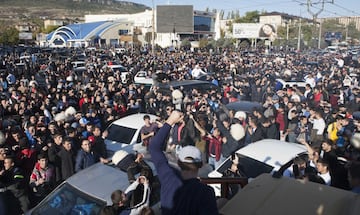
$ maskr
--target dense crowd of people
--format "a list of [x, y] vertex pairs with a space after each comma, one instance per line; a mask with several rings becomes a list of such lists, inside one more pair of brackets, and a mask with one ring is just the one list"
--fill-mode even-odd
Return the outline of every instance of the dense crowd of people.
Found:
[[[360, 88], [358, 84], [359, 70], [357, 61], [348, 53], [326, 54], [272, 50], [266, 54], [264, 49], [258, 48], [255, 53], [227, 50], [219, 50], [211, 52], [201, 50], [194, 52], [179, 50], [175, 52], [160, 51], [155, 54], [129, 52], [118, 55], [91, 50], [67, 50], [68, 58], [63, 58], [56, 52], [27, 53], [28, 58], [22, 58], [22, 66], [17, 65], [24, 53], [16, 52], [9, 52], [1, 56], [0, 101], [1, 136], [0, 143], [0, 203], [6, 199], [8, 214], [20, 214], [35, 205], [60, 183], [75, 173], [97, 162], [109, 163], [104, 140], [107, 135], [106, 127], [113, 121], [131, 113], [142, 112], [159, 116], [159, 121], [165, 122], [174, 109], [179, 109], [186, 115], [173, 125], [166, 146], [166, 151], [177, 153], [187, 146], [195, 146], [206, 155], [202, 158], [214, 168], [240, 148], [264, 138], [276, 139], [303, 144], [309, 149], [309, 159], [297, 162], [304, 165], [298, 174], [288, 173], [294, 177], [306, 177], [313, 172], [320, 177], [318, 182], [345, 189], [353, 189], [359, 191], [360, 184], [349, 183], [346, 168], [338, 161], [340, 157], [355, 163], [360, 159], [360, 138], [357, 134], [360, 129], [360, 115], [355, 115], [360, 109]], [[131, 77], [139, 71], [146, 71], [149, 77], [154, 77], [156, 81], [201, 79], [211, 82], [219, 87], [219, 91], [204, 91], [193, 89], [189, 91], [175, 90], [169, 95], [164, 94], [155, 87], [150, 90], [144, 85], [135, 83]], [[228, 110], [225, 105], [231, 102], [245, 100], [261, 103], [261, 107], [248, 112]], [[131, 72], [124, 81], [119, 72], [112, 72], [102, 66], [111, 62], [118, 62]], [[144, 123], [150, 129], [142, 129], [142, 138], [148, 147], [158, 128], [146, 119]], [[86, 70], [80, 73], [72, 68], [71, 59], [80, 55], [86, 59]], [[306, 82], [306, 87], [281, 85], [276, 79], [287, 81], [300, 80]], [[352, 177], [359, 179], [359, 172], [354, 172]], [[313, 171], [307, 170], [309, 166], [313, 167]]]

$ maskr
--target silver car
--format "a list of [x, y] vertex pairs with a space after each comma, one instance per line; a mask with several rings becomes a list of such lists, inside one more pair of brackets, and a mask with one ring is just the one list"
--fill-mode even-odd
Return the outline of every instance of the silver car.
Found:
[[[62, 183], [35, 207], [26, 213], [28, 215], [69, 215], [83, 215], [98, 214], [103, 207], [107, 205], [112, 205], [111, 196], [112, 192], [118, 189], [125, 191], [129, 184], [127, 173], [114, 165], [103, 164], [99, 162], [75, 174]], [[160, 195], [159, 186], [153, 186], [152, 189], [150, 204], [155, 212], [159, 211], [159, 200]], [[156, 175], [152, 162], [145, 161], [152, 167], [154, 175]], [[157, 177], [155, 176], [153, 181], [157, 181]], [[157, 183], [154, 182], [153, 185]]]

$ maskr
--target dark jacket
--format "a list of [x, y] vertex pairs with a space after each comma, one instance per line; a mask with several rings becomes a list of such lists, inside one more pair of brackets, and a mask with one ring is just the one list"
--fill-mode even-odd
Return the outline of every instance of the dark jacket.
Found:
[[216, 205], [216, 201], [213, 189], [206, 185], [201, 183], [198, 179], [191, 179], [183, 181], [179, 173], [175, 169], [171, 168], [162, 150], [166, 142], [167, 137], [170, 131], [171, 127], [170, 125], [165, 123], [152, 140], [149, 147], [150, 154], [157, 171], [161, 186], [160, 196], [161, 200], [162, 215], [173, 215], [202, 214], [206, 215], [219, 214]]
[[103, 158], [107, 158], [107, 153], [106, 146], [104, 142], [104, 139], [100, 136], [95, 136], [95, 140], [93, 145], [92, 147], [93, 151], [101, 157]]
[[62, 148], [60, 152], [57, 154], [59, 157], [61, 161], [61, 174], [62, 180], [65, 180], [74, 174], [75, 158], [75, 156], [72, 150], [68, 151], [64, 149], [66, 148]]
[[180, 140], [178, 140], [178, 130], [179, 126], [177, 125], [178, 124], [174, 125], [173, 130], [172, 137], [173, 135], [174, 144], [178, 144], [183, 147], [189, 145], [195, 146], [195, 142], [199, 139], [201, 139], [197, 135], [196, 128], [195, 130], [194, 124], [192, 120], [187, 120], [187, 121], [184, 127], [181, 129], [180, 134]]
[[54, 143], [53, 142], [48, 151], [49, 162], [55, 167], [55, 170], [56, 182], [60, 182], [62, 180], [61, 173], [61, 161], [58, 155], [59, 152], [61, 151], [62, 147], [61, 145], [58, 145]]
[[79, 172], [79, 171], [88, 167], [94, 164], [99, 161], [99, 158], [95, 153], [91, 152], [85, 152], [82, 148], [80, 151], [79, 149], [76, 159], [75, 168], [75, 172]]
[[265, 135], [266, 133], [266, 138], [271, 139], [276, 139], [280, 140], [280, 134], [279, 130], [278, 125], [279, 124], [276, 123], [272, 124], [268, 127], [264, 129]]
[[252, 134], [250, 138], [251, 138], [251, 142], [254, 143], [252, 142], [256, 142], [260, 140], [264, 139], [266, 134], [264, 133], [262, 128], [261, 127], [257, 127], [255, 131]]
[[219, 121], [218, 120], [216, 124], [223, 137], [226, 137], [227, 141], [226, 143], [223, 143], [222, 148], [222, 153], [223, 157], [227, 158], [228, 157], [234, 152], [238, 149], [240, 148], [241, 144], [239, 144], [239, 142], [234, 139], [230, 133], [230, 131], [224, 127], [223, 123]]
[[8, 214], [21, 214], [29, 210], [30, 203], [28, 198], [27, 191], [27, 181], [26, 181], [23, 173], [20, 169], [16, 167], [12, 167], [4, 172], [0, 177], [0, 188], [4, 188], [7, 190], [4, 194], [5, 203], [7, 207]]

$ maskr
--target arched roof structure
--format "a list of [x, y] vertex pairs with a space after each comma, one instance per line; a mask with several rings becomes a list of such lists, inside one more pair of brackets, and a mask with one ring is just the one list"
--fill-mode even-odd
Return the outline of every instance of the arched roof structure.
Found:
[[75, 41], [73, 40], [81, 41], [85, 41], [92, 38], [97, 38], [99, 37], [109, 29], [119, 24], [119, 22], [109, 21], [98, 21], [100, 22], [80, 23], [71, 24], [64, 26], [62, 26], [58, 28], [54, 31], [47, 35], [47, 40], [50, 46], [53, 45], [57, 45], [53, 43], [55, 42], [53, 41], [58, 41], [60, 40], [64, 42], [65, 45], [67, 41]]

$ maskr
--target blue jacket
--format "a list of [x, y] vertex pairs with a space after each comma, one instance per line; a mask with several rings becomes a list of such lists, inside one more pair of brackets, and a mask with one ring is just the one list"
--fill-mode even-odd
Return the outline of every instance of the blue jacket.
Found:
[[202, 183], [196, 178], [183, 181], [178, 171], [171, 167], [170, 166], [166, 157], [162, 150], [166, 144], [166, 140], [171, 128], [169, 124], [165, 123], [152, 139], [149, 148], [152, 160], [157, 171], [161, 186], [160, 196], [162, 212], [163, 215], [190, 215], [188, 214], [214, 215], [218, 214], [215, 195], [212, 188]]
[[88, 167], [94, 164], [99, 161], [98, 155], [97, 157], [93, 152], [91, 152], [89, 153], [84, 151], [82, 148], [80, 151], [79, 149], [76, 159], [75, 168], [75, 172], [79, 172], [79, 171]]

